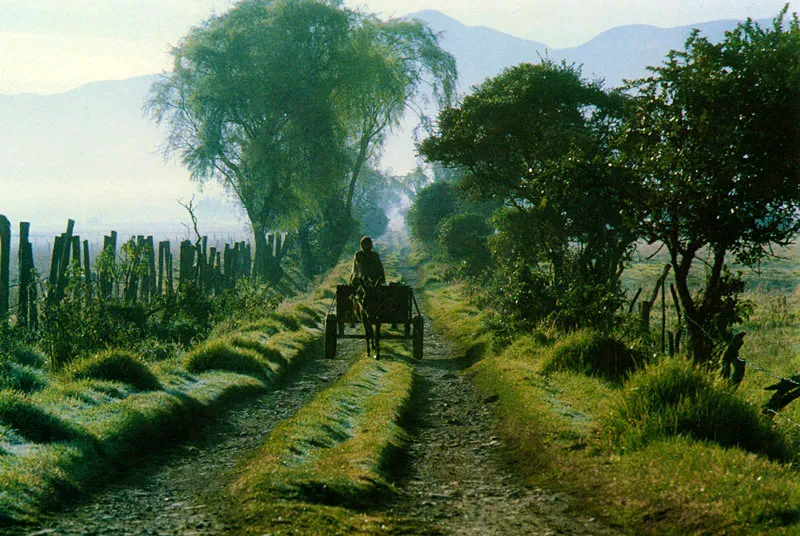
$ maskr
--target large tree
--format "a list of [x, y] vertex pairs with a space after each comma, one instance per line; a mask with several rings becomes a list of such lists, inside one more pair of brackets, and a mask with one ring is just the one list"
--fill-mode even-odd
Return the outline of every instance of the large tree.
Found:
[[[763, 28], [751, 20], [740, 24], [716, 45], [694, 32], [686, 42], [685, 51], [672, 51], [663, 65], [652, 69], [652, 76], [630, 84], [632, 108], [623, 133], [621, 147], [631, 169], [639, 175], [647, 193], [642, 228], [643, 236], [665, 245], [669, 255], [689, 337], [687, 351], [699, 362], [712, 360], [714, 343], [733, 341], [732, 325], [741, 319], [737, 298], [744, 284], [725, 269], [728, 256], [748, 266], [771, 254], [773, 245], [787, 245], [800, 231], [800, 29], [796, 15], [784, 28], [785, 8], [776, 18], [771, 28]], [[705, 282], [693, 294], [688, 275], [699, 259], [706, 272]]]
[[352, 14], [325, 3], [312, 1], [283, 1], [256, 0], [241, 3], [224, 15], [212, 18], [190, 31], [172, 51], [174, 59], [173, 70], [154, 83], [148, 105], [155, 118], [168, 123], [169, 133], [166, 149], [178, 154], [196, 180], [217, 179], [234, 192], [249, 217], [255, 239], [254, 272], [266, 278], [275, 278], [277, 270], [267, 246], [266, 233], [280, 225], [297, 206], [314, 202], [324, 190], [325, 183], [341, 177], [346, 161], [341, 142], [342, 135], [333, 96], [337, 88], [348, 82], [338, 67], [346, 53]]
[[458, 187], [469, 197], [477, 200], [501, 202], [505, 208], [498, 213], [496, 242], [498, 263], [521, 262], [540, 271], [546, 271], [555, 296], [565, 296], [579, 281], [615, 293], [621, 271], [635, 237], [629, 219], [635, 185], [625, 170], [612, 165], [611, 137], [621, 118], [622, 100], [619, 95], [605, 91], [600, 83], [584, 81], [578, 67], [546, 60], [537, 65], [523, 64], [509, 69], [482, 84], [458, 106], [440, 113], [437, 133], [420, 143], [420, 152], [430, 160], [461, 169], [464, 173]]
[[429, 81], [438, 96], [448, 99], [454, 89], [455, 69], [453, 58], [439, 49], [437, 37], [421, 23], [400, 21], [380, 22], [374, 17], [344, 8], [337, 0], [246, 0], [223, 15], [209, 19], [189, 32], [172, 51], [174, 67], [152, 86], [148, 107], [153, 116], [169, 128], [166, 150], [179, 156], [197, 181], [219, 180], [236, 195], [249, 217], [255, 238], [255, 272], [270, 279], [279, 274], [264, 235], [279, 226], [305, 228], [324, 220], [345, 221], [342, 232], [348, 232], [353, 195], [363, 165], [382, 143], [386, 130], [397, 123], [410, 102], [420, 95], [422, 85]]

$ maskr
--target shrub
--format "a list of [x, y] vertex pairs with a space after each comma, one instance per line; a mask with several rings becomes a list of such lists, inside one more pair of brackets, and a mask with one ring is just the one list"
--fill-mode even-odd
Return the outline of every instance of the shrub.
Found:
[[263, 378], [266, 376], [266, 372], [259, 359], [258, 355], [252, 350], [236, 347], [229, 339], [219, 338], [205, 341], [187, 353], [184, 357], [184, 364], [187, 370], [194, 373], [215, 370], [224, 370]]
[[604, 379], [611, 382], [620, 383], [633, 371], [641, 366], [643, 359], [642, 354], [615, 339], [591, 330], [586, 330], [571, 333], [552, 347], [543, 367], [543, 372], [548, 373], [559, 371], [573, 371]]
[[81, 434], [77, 429], [59, 418], [48, 413], [36, 405], [25, 395], [9, 390], [2, 390], [0, 394], [0, 423], [14, 429], [24, 438], [33, 442], [45, 442], [71, 440], [76, 438]]
[[492, 262], [492, 257], [487, 245], [486, 239], [491, 232], [491, 228], [484, 217], [476, 214], [465, 213], [452, 216], [442, 221], [438, 231], [438, 239], [440, 250], [449, 258], [460, 263], [463, 271], [470, 275], [476, 275], [490, 266]]
[[101, 352], [90, 358], [79, 360], [71, 364], [67, 374], [73, 379], [91, 379], [111, 381], [117, 381], [128, 384], [139, 390], [158, 390], [162, 388], [157, 378], [142, 360], [130, 352], [114, 349]]
[[408, 211], [407, 216], [407, 222], [411, 235], [425, 245], [432, 245], [435, 241], [435, 234], [440, 223], [446, 218], [454, 214], [457, 208], [457, 200], [455, 190], [451, 184], [444, 182], [437, 182], [421, 189], [417, 194], [415, 201]]
[[772, 423], [753, 406], [743, 400], [729, 383], [713, 376], [711, 372], [694, 364], [685, 357], [674, 357], [646, 366], [643, 370], [633, 374], [618, 398], [613, 401], [604, 422], [613, 443], [622, 448], [637, 449], [648, 443], [672, 436], [687, 436], [696, 440], [713, 442], [725, 447], [738, 447], [756, 453], [763, 453], [775, 459], [786, 459], [788, 450], [784, 438], [773, 428]]

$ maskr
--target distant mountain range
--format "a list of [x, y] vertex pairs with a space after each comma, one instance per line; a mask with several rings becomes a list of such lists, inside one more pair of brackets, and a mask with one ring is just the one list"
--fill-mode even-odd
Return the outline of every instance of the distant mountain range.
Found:
[[[186, 212], [176, 203], [176, 198], [187, 200], [197, 188], [180, 165], [165, 163], [158, 150], [165, 136], [140, 110], [155, 75], [120, 81], [95, 82], [57, 95], [0, 95], [0, 157], [5, 164], [0, 176], [0, 214], [5, 214], [16, 224], [21, 220], [32, 221], [35, 229], [45, 227], [60, 228], [68, 217], [78, 218], [78, 226], [106, 229], [116, 225], [179, 224], [187, 221]], [[425, 21], [433, 30], [442, 33], [442, 46], [456, 57], [460, 76], [459, 86], [462, 93], [506, 68], [524, 62], [537, 62], [541, 56], [581, 64], [586, 78], [601, 78], [611, 87], [646, 74], [646, 66], [660, 64], [668, 50], [681, 48], [693, 27], [712, 40], [719, 40], [737, 21], [719, 21], [669, 29], [640, 25], [619, 27], [603, 33], [579, 47], [552, 50], [543, 43], [517, 38], [489, 28], [467, 26], [436, 11], [423, 11], [407, 16]], [[218, 189], [212, 187], [200, 198], [199, 223], [214, 227], [241, 226], [241, 217]], [[415, 164], [412, 143], [405, 132], [410, 132], [410, 121], [388, 141], [382, 164], [402, 174]]]

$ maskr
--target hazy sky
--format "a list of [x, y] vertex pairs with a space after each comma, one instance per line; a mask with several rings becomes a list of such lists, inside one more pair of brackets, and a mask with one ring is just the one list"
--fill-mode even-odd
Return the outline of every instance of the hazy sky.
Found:
[[[229, 0], [0, 0], [0, 93], [11, 94], [23, 92], [50, 93], [67, 90], [90, 81], [125, 78], [162, 71], [169, 66], [168, 51], [192, 25], [199, 23], [214, 11], [223, 12], [235, 2]], [[762, 18], [774, 16], [786, 1], [782, 0], [663, 0], [659, 2], [645, 2], [641, 0], [435, 0], [348, 0], [349, 4], [388, 16], [400, 16], [411, 12], [434, 8], [469, 25], [486, 25], [519, 37], [540, 41], [553, 48], [575, 46], [614, 26], [643, 23], [664, 27], [679, 26], [725, 18]]]

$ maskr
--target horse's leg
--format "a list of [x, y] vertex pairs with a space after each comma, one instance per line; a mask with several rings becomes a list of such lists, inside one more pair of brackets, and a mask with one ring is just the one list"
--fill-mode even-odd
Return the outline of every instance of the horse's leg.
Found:
[[375, 324], [374, 335], [375, 337], [374, 342], [376, 350], [376, 358], [380, 358], [380, 337], [381, 325], [379, 322]]
[[367, 348], [367, 355], [369, 356], [371, 349], [371, 341], [373, 337], [372, 327], [367, 318], [365, 314], [362, 321], [364, 327], [366, 344]]

